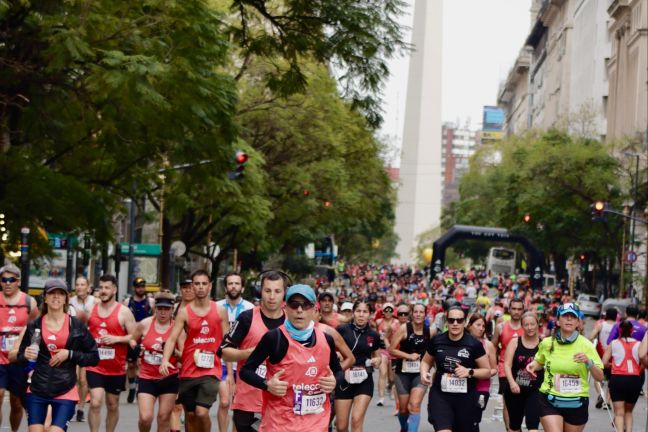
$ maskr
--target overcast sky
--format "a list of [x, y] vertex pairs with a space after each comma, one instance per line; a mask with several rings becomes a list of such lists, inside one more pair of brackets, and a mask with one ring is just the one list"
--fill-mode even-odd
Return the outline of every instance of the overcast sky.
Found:
[[[531, 0], [445, 0], [443, 6], [443, 75], [442, 120], [463, 123], [470, 119], [473, 128], [479, 128], [481, 121], [482, 109], [483, 105], [496, 105], [496, 97], [499, 85], [505, 78], [528, 34], [530, 26], [530, 11]], [[391, 76], [385, 89], [384, 100], [384, 122], [381, 133], [396, 137], [394, 144], [400, 145], [403, 129], [409, 57], [391, 61]], [[401, 21], [411, 29], [414, 0], [407, 0], [410, 6]], [[406, 40], [412, 39], [409, 31]]]

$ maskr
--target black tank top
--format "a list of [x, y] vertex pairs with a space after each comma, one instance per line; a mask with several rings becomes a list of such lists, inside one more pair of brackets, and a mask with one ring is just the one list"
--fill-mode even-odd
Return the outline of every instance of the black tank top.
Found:
[[[414, 332], [412, 323], [407, 323], [406, 326], [407, 331], [406, 338], [400, 342], [399, 350], [408, 353], [418, 353], [421, 360], [425, 353], [429, 340], [429, 335], [430, 331], [428, 326], [424, 324], [423, 328], [423, 332], [420, 336]], [[396, 359], [396, 373], [402, 373], [402, 365], [403, 359]]]
[[523, 338], [518, 338], [518, 341], [511, 368], [512, 374], [518, 384], [522, 390], [531, 389], [538, 389], [543, 381], [543, 371], [538, 371], [535, 378], [526, 371], [526, 366], [533, 361], [534, 357], [538, 350], [538, 345], [530, 349], [523, 346]]

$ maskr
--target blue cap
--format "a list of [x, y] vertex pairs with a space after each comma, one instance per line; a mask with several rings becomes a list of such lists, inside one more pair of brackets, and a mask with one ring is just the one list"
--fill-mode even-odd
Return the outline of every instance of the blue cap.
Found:
[[297, 295], [301, 295], [307, 299], [310, 302], [314, 304], [316, 303], [316, 298], [314, 290], [310, 286], [303, 284], [296, 284], [298, 285], [293, 285], [288, 288], [287, 293], [285, 298], [287, 302], [292, 296]]
[[571, 302], [560, 305], [557, 311], [557, 317], [559, 317], [565, 314], [570, 313], [574, 315], [576, 317], [580, 319], [582, 316], [582, 314], [579, 308], [573, 303], [572, 304]]

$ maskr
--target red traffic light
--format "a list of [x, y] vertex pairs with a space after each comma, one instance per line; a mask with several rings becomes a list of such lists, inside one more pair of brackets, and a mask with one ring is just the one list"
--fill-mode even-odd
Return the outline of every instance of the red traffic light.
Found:
[[580, 261], [585, 261], [586, 257], [586, 255], [582, 254], [580, 256]]
[[524, 224], [525, 223], [529, 223], [531, 220], [531, 215], [528, 213], [526, 213], [523, 217]]
[[247, 153], [244, 152], [240, 150], [236, 152], [235, 159], [236, 163], [240, 165], [243, 164], [244, 164], [248, 161], [248, 157]]

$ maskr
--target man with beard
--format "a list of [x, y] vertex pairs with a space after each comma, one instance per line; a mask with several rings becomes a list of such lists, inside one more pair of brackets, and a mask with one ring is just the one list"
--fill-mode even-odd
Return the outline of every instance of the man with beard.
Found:
[[[226, 309], [230, 326], [231, 329], [242, 312], [253, 309], [254, 305], [241, 297], [244, 289], [244, 282], [242, 276], [236, 272], [230, 272], [224, 277], [225, 287], [225, 298], [215, 302], [220, 306]], [[229, 417], [229, 410], [232, 396], [235, 392], [237, 363], [235, 361], [232, 365], [234, 383], [234, 387], [230, 389], [226, 386], [219, 386], [219, 393], [220, 401], [218, 413], [219, 430], [226, 431]], [[227, 379], [227, 369], [225, 364], [223, 364], [223, 379]]]
[[[286, 282], [283, 275], [276, 271], [268, 271], [261, 276], [261, 302], [259, 307], [241, 313], [222, 343], [220, 349], [225, 360], [238, 362], [239, 371], [261, 339], [268, 331], [279, 327], [284, 323], [285, 317], [282, 307], [285, 292]], [[232, 406], [233, 412], [233, 421], [237, 432], [247, 432], [254, 431], [253, 424], [259, 420], [262, 406], [262, 391], [244, 382], [238, 382]], [[258, 372], [264, 376], [265, 364], [263, 364]]]
[[[153, 299], [148, 297], [146, 293], [146, 282], [144, 278], [140, 277], [136, 277], [133, 281], [133, 295], [124, 300], [123, 304], [129, 308], [133, 315], [137, 323], [152, 315], [154, 304]], [[127, 403], [133, 403], [135, 399], [135, 395], [137, 386], [138, 368], [138, 360], [140, 356], [140, 345], [134, 345], [133, 347], [129, 346], [127, 353], [127, 359], [128, 365], [127, 372], [129, 387], [129, 391], [127, 399]]]
[[105, 396], [107, 411], [104, 431], [111, 432], [115, 431], [119, 416], [119, 395], [124, 390], [126, 378], [127, 359], [127, 349], [136, 325], [134, 317], [129, 308], [124, 306], [116, 301], [117, 286], [118, 282], [115, 276], [106, 274], [99, 278], [99, 303], [92, 308], [88, 321], [88, 327], [98, 346], [100, 360], [97, 366], [88, 367], [86, 373], [91, 396], [90, 409], [88, 419], [91, 432], [99, 432], [101, 407]]
[[[28, 295], [20, 291], [21, 270], [12, 263], [0, 268], [2, 294], [0, 296], [0, 330], [1, 334], [0, 365], [0, 401], [4, 400], [4, 394], [7, 389], [10, 393], [10, 425], [12, 431], [18, 431], [23, 415], [23, 400], [26, 389], [25, 385], [26, 379], [23, 369], [17, 364], [10, 364], [8, 354], [19, 339], [19, 335], [26, 327], [28, 322], [38, 317], [38, 308], [35, 300]], [[2, 412], [0, 406], [0, 424], [2, 420]]]
[[[179, 376], [180, 382], [178, 401], [183, 405], [186, 414], [185, 423], [187, 432], [208, 432], [212, 429], [209, 410], [217, 398], [222, 377], [221, 359], [216, 355], [224, 334], [230, 329], [226, 310], [209, 299], [212, 284], [209, 273], [204, 270], [197, 270], [192, 276], [195, 299], [185, 307], [179, 310], [171, 333], [164, 347], [164, 355], [160, 367], [160, 373], [166, 377], [174, 367], [169, 361], [175, 349], [177, 340], [182, 331], [186, 331], [186, 341], [183, 349]], [[226, 385], [232, 386], [233, 381], [230, 363]]]

